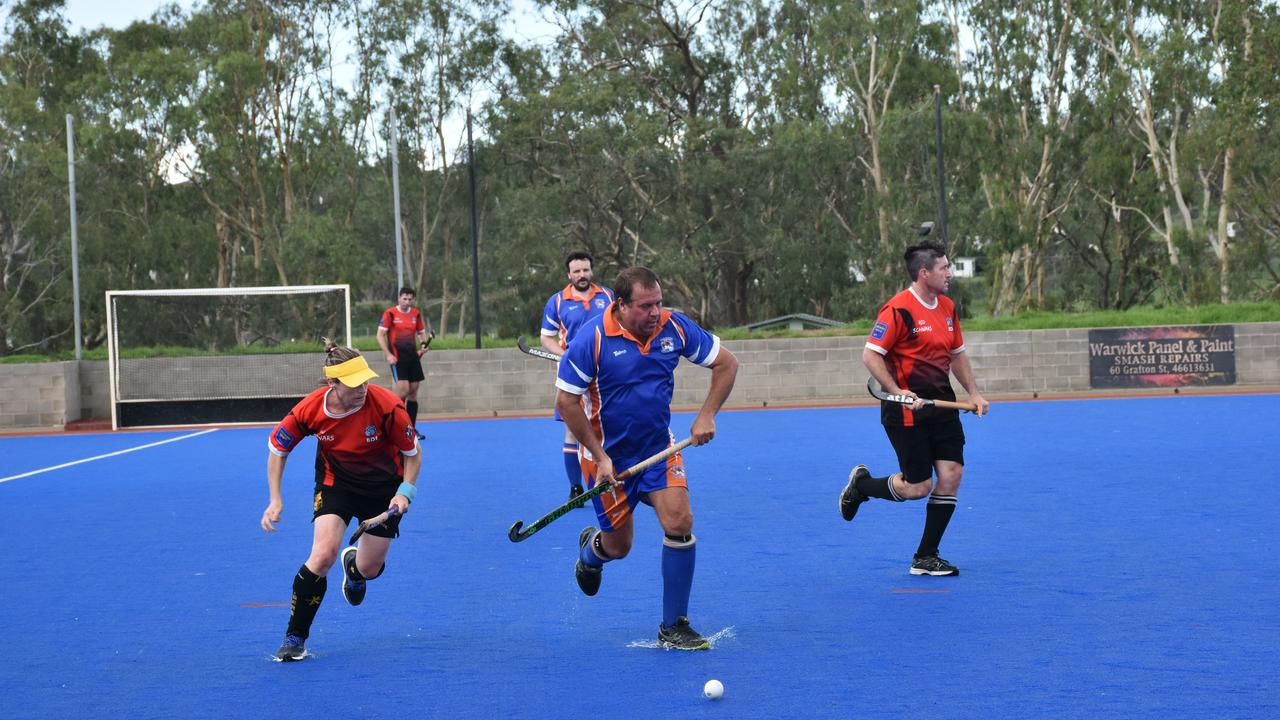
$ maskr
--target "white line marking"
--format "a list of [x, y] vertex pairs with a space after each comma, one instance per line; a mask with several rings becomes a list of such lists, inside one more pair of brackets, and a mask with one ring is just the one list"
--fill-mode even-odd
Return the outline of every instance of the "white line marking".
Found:
[[0, 478], [0, 483], [35, 475], [88, 462], [120, 455], [161, 445], [191, 438], [217, 431], [217, 427], [177, 437], [169, 438], [164, 440], [83, 459], [44, 468], [6, 477]]

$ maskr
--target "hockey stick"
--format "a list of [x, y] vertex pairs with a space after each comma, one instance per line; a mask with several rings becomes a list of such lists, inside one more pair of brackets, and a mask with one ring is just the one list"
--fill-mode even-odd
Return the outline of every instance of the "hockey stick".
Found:
[[[867, 385], [869, 393], [878, 400], [896, 403], [909, 406], [915, 403], [916, 399], [908, 395], [892, 394], [886, 393], [877, 381], [873, 377], [868, 379]], [[931, 405], [940, 408], [961, 410], [971, 412], [977, 412], [977, 405], [973, 403], [920, 398], [926, 406]]]
[[431, 343], [435, 336], [434, 332], [430, 332], [426, 340], [422, 344], [420, 349], [417, 354], [419, 358], [428, 350]]
[[570, 511], [583, 506], [597, 496], [612, 489], [614, 485], [640, 472], [680, 451], [692, 443], [692, 437], [683, 440], [644, 460], [616, 475], [614, 483], [598, 483], [588, 491], [576, 497], [540, 518], [525, 529], [522, 521], [516, 521], [509, 530], [508, 536], [511, 542], [517, 543], [526, 539]]
[[368, 530], [381, 525], [393, 518], [397, 517], [400, 513], [399, 507], [393, 504], [387, 511], [379, 515], [359, 523], [357, 530], [353, 533], [349, 540], [348, 545], [354, 545], [361, 536]]
[[524, 336], [520, 336], [517, 341], [518, 349], [527, 354], [559, 363], [560, 357], [540, 347], [531, 347], [527, 345]]

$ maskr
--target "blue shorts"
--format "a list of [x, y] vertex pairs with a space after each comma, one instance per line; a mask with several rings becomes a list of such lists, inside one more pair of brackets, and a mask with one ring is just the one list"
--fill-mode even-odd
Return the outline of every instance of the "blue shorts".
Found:
[[[597, 495], [592, 500], [601, 529], [605, 531], [612, 531], [626, 524], [637, 505], [644, 500], [647, 493], [673, 487], [688, 488], [682, 454], [676, 453], [662, 462], [656, 463], [642, 472], [623, 481], [623, 487]], [[580, 461], [588, 490], [595, 486], [596, 462], [592, 459], [586, 459], [580, 451]], [[615, 472], [619, 473], [644, 459], [615, 459]]]

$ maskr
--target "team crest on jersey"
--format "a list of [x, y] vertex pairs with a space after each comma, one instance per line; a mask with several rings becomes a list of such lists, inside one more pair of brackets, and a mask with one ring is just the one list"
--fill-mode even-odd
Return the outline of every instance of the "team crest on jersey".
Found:
[[597, 298], [594, 302], [596, 309], [603, 309], [605, 306], [605, 300], [602, 298]]
[[375, 425], [367, 425], [364, 431], [365, 439], [366, 443], [372, 443], [377, 441], [377, 431]]
[[951, 316], [946, 316], [945, 321], [949, 332], [954, 330], [953, 320]]
[[663, 337], [660, 341], [660, 349], [662, 353], [670, 353], [675, 351], [675, 346], [673, 338], [667, 337]]
[[874, 326], [872, 331], [870, 334], [870, 338], [874, 340], [881, 340], [884, 338], [888, 328], [887, 324], [883, 322], [877, 322]]
[[291, 449], [296, 439], [283, 427], [277, 429], [275, 436], [276, 443], [282, 448], [287, 449]]

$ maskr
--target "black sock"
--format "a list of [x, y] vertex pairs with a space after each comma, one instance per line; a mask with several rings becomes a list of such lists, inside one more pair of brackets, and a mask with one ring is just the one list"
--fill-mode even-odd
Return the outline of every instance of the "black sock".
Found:
[[309, 635], [309, 631], [327, 589], [327, 577], [316, 576], [304, 563], [294, 578], [291, 605], [291, 614], [286, 633], [306, 639]]
[[956, 502], [956, 497], [933, 494], [927, 504], [925, 525], [921, 540], [916, 553], [917, 557], [936, 555], [943, 535], [955, 510]]
[[406, 402], [406, 407], [412, 424], [416, 427], [416, 423], [418, 411], [418, 405], [417, 401], [411, 400]]
[[861, 493], [869, 497], [884, 499], [892, 501], [902, 501], [891, 490], [889, 477], [874, 478], [869, 476], [859, 478], [855, 484], [856, 489]]

